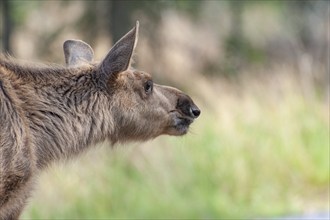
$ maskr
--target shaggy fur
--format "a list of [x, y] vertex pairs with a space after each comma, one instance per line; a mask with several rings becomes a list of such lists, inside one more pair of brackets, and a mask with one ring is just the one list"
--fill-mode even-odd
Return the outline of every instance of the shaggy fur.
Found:
[[0, 206], [0, 219], [18, 219], [20, 214], [31, 191], [36, 174], [52, 162], [70, 158], [82, 152], [97, 143], [108, 140], [112, 143], [131, 141], [143, 141], [154, 138], [162, 134], [177, 135], [182, 135], [186, 133], [194, 118], [198, 117], [200, 111], [188, 96], [174, 88], [153, 84], [150, 74], [139, 71], [130, 68], [131, 57], [137, 41], [138, 24], [114, 45], [103, 61], [96, 64], [93, 60], [93, 52], [89, 45], [79, 40], [69, 40], [64, 43], [64, 51], [67, 67], [53, 66], [36, 66], [19, 64], [17, 61], [0, 56]]

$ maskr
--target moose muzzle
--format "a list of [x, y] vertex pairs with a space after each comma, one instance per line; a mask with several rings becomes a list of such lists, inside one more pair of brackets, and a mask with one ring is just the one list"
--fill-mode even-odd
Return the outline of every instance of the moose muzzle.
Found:
[[190, 117], [194, 119], [198, 117], [199, 117], [200, 113], [201, 113], [200, 109], [196, 106], [190, 97], [186, 95], [183, 95], [178, 98], [178, 99], [176, 108], [180, 111], [186, 116]]

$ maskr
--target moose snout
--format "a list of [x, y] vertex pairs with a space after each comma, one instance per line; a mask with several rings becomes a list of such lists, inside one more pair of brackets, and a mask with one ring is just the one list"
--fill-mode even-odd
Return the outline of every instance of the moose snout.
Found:
[[177, 109], [179, 110], [185, 115], [189, 117], [195, 118], [199, 117], [200, 113], [201, 113], [200, 109], [196, 106], [189, 96], [183, 95], [184, 96], [180, 96], [177, 103]]

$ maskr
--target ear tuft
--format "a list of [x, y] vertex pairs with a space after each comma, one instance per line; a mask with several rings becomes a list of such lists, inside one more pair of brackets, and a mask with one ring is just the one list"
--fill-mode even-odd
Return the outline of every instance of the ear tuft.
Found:
[[130, 67], [132, 56], [138, 40], [138, 35], [139, 23], [137, 20], [136, 25], [133, 29], [132, 29], [115, 44], [111, 49], [103, 61], [101, 62], [100, 67], [100, 71], [104, 74], [108, 76], [115, 77], [117, 74], [126, 70]]
[[93, 50], [90, 45], [80, 40], [68, 40], [64, 42], [63, 47], [65, 58], [66, 65], [69, 67], [77, 66], [92, 62], [93, 60], [94, 54]]

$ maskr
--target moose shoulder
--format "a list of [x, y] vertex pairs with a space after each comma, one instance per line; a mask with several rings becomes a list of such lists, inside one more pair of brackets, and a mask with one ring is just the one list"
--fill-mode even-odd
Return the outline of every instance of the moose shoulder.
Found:
[[190, 124], [200, 115], [200, 111], [191, 98], [179, 90], [171, 87], [155, 84], [148, 73], [132, 69], [130, 63], [138, 39], [138, 21], [135, 27], [116, 43], [100, 63], [94, 62], [92, 47], [80, 40], [68, 40], [63, 45], [66, 67], [52, 66], [39, 66], [23, 65], [11, 59], [0, 56], [0, 215], [0, 219], [18, 219], [20, 214], [31, 191], [36, 174], [52, 162], [69, 158], [76, 155], [99, 142], [108, 140], [112, 143], [131, 141], [145, 141], [164, 134], [171, 135], [183, 135], [187, 133]]

